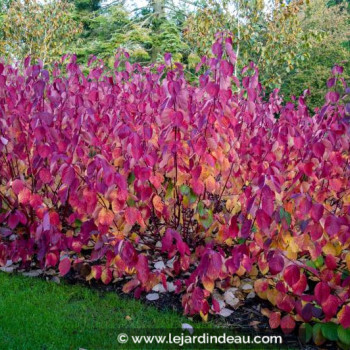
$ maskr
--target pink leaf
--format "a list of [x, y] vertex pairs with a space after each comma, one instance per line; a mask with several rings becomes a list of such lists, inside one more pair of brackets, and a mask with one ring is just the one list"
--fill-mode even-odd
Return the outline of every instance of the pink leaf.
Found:
[[299, 269], [295, 264], [288, 266], [285, 270], [283, 275], [285, 280], [288, 284], [291, 287], [300, 280], [300, 271]]
[[330, 237], [331, 235], [331, 237], [335, 235], [339, 232], [340, 228], [337, 217], [333, 215], [330, 215], [326, 218], [325, 223], [325, 230]]
[[281, 328], [284, 334], [289, 334], [294, 330], [295, 326], [295, 322], [291, 315], [285, 315], [281, 320]]
[[269, 267], [270, 273], [274, 275], [280, 273], [283, 269], [284, 265], [284, 261], [281, 255], [277, 254], [273, 254], [275, 255], [269, 260]]
[[314, 291], [316, 302], [320, 305], [327, 300], [327, 299], [330, 294], [330, 288], [327, 283], [323, 282], [319, 282], [316, 286]]
[[59, 264], [59, 272], [61, 276], [64, 276], [70, 271], [71, 263], [70, 259], [67, 257], [63, 259], [62, 259]]

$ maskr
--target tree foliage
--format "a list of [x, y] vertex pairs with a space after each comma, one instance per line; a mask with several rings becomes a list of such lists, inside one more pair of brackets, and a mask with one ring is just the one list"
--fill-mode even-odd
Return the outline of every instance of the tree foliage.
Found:
[[210, 39], [216, 32], [227, 31], [234, 34], [234, 42], [237, 53], [237, 64], [236, 69], [241, 68], [251, 61], [257, 62], [262, 73], [261, 78], [265, 85], [272, 89], [281, 85], [283, 79], [290, 71], [307, 57], [310, 44], [317, 36], [317, 32], [313, 30], [304, 31], [299, 16], [304, 0], [294, 1], [287, 4], [282, 1], [269, 2], [260, 0], [248, 1], [237, 0], [231, 1], [222, 1], [212, 0], [201, 9], [189, 16], [186, 25], [185, 36], [200, 55], [209, 53], [210, 47]]
[[341, 2], [337, 5], [331, 6], [322, 0], [314, 0], [299, 13], [301, 26], [304, 32], [309, 32], [313, 31], [319, 33], [321, 40], [312, 40], [310, 48], [308, 51], [308, 59], [294, 69], [287, 75], [284, 76], [282, 88], [283, 93], [287, 96], [293, 95], [297, 96], [302, 93], [305, 89], [309, 89], [311, 93], [309, 98], [312, 107], [322, 104], [325, 93], [327, 89], [326, 83], [329, 71], [335, 63], [343, 65], [345, 78], [350, 79], [350, 63], [349, 59], [350, 53], [350, 21], [349, 12], [350, 8], [349, 3]]
[[29, 55], [35, 59], [38, 58], [42, 59], [44, 63], [48, 63], [58, 59], [66, 51], [69, 44], [76, 38], [80, 31], [80, 27], [72, 18], [72, 6], [63, 0], [56, 0], [45, 3], [38, 2], [37, 0], [13, 0], [3, 16], [2, 25], [2, 37], [0, 49], [1, 54], [6, 56], [11, 60], [20, 60]]

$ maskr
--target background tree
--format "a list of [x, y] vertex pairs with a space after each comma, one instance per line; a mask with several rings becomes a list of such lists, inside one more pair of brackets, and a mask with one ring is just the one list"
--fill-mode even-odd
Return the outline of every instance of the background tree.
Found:
[[[95, 55], [108, 61], [113, 59], [116, 50], [120, 47], [125, 47], [132, 54], [137, 51], [136, 59], [143, 59], [140, 50], [144, 51], [139, 43], [146, 45], [149, 40], [148, 32], [139, 30], [137, 24], [130, 19], [130, 15], [122, 5], [113, 5], [106, 8], [101, 8], [95, 11], [91, 11], [89, 15], [85, 17], [85, 21], [84, 30], [79, 41], [72, 50], [77, 54], [79, 60], [86, 63], [89, 55]], [[148, 58], [147, 53], [144, 53]]]
[[304, 7], [300, 14], [300, 22], [304, 32], [316, 31], [321, 33], [321, 40], [313, 40], [310, 48], [308, 52], [309, 58], [284, 77], [284, 82], [282, 86], [283, 93], [287, 96], [294, 95], [298, 95], [306, 89], [310, 89], [311, 94], [309, 98], [311, 107], [324, 103], [324, 95], [327, 88], [326, 82], [330, 74], [331, 68], [337, 63], [344, 66], [344, 78], [350, 78], [350, 64], [349, 60], [350, 52], [350, 42], [349, 1], [339, 1], [338, 5], [333, 1], [328, 3], [323, 0], [312, 0], [309, 5]]
[[72, 16], [73, 6], [64, 0], [56, 0], [45, 3], [39, 2], [35, 0], [13, 0], [6, 13], [3, 15], [2, 30], [3, 33], [2, 48], [3, 53], [11, 60], [18, 60], [22, 59], [28, 55], [35, 59], [40, 58], [44, 63], [49, 63], [59, 58], [62, 54], [66, 52], [68, 45], [76, 38], [82, 28], [73, 20]]
[[169, 52], [173, 54], [175, 60], [181, 61], [188, 53], [188, 46], [183, 37], [183, 24], [186, 18], [188, 12], [185, 7], [185, 2], [181, 0], [176, 3], [170, 0], [149, 0], [145, 6], [137, 8], [133, 17], [140, 27], [146, 29], [150, 34], [150, 40], [145, 48], [149, 54], [151, 62], [154, 62], [162, 59], [165, 52]]
[[[198, 47], [196, 54], [199, 56], [210, 53], [211, 42], [209, 38], [213, 37], [214, 33], [221, 31], [228, 31], [233, 34], [237, 57], [236, 73], [252, 60], [258, 64], [264, 85], [272, 89], [281, 85], [283, 76], [306, 58], [308, 49], [312, 40], [316, 40], [317, 36], [315, 30], [307, 33], [303, 30], [299, 16], [304, 0], [293, 1], [288, 4], [282, 1], [273, 1], [253, 0], [249, 1], [239, 0], [211, 0], [201, 8], [189, 16], [186, 24], [185, 37], [193, 47]], [[196, 41], [200, 45], [195, 45]]]
[[126, 49], [131, 56], [131, 60], [143, 63], [155, 62], [163, 59], [164, 52], [171, 52], [176, 60], [182, 60], [184, 53], [189, 48], [183, 40], [182, 31], [182, 24], [184, 20], [185, 12], [178, 5], [170, 6], [170, 2], [166, 0], [152, 0], [137, 8], [132, 8], [123, 2], [112, 2], [98, 6], [94, 9], [82, 10], [75, 1], [75, 20], [83, 22], [84, 28], [79, 41], [72, 46], [71, 50], [77, 53], [80, 62], [86, 62], [88, 57], [92, 54], [111, 62], [117, 49], [121, 47]]
[[4, 19], [7, 12], [12, 1], [13, 0], [4, 0], [0, 2], [0, 54], [1, 56], [5, 56], [5, 42], [3, 26], [4, 26]]

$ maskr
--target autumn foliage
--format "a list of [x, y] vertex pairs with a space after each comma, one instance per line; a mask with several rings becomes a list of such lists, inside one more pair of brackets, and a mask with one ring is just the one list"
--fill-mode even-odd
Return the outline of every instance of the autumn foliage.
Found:
[[203, 57], [198, 67], [199, 84], [186, 82], [182, 65], [172, 62], [170, 55], [165, 55], [165, 65], [146, 67], [129, 63], [126, 52], [117, 56], [113, 73], [103, 68], [103, 62], [91, 60], [89, 76], [84, 75], [73, 57], [55, 66], [51, 75], [39, 65], [32, 65], [27, 58], [23, 66], [0, 66], [0, 264], [18, 263], [21, 268], [56, 268], [65, 276], [70, 270], [87, 280], [100, 280], [106, 284], [124, 279], [124, 291], [139, 296], [161, 283], [166, 290], [172, 282], [176, 293], [181, 293], [185, 314], [200, 314], [205, 320], [209, 313], [220, 312], [221, 305], [215, 298], [246, 277], [252, 278], [256, 295], [271, 302], [271, 310], [266, 311], [272, 328], [280, 327], [287, 333], [292, 331], [297, 321], [307, 324], [315, 320], [314, 340], [321, 344], [328, 334], [320, 325], [339, 324], [342, 340], [349, 336], [350, 318], [350, 166], [349, 161], [350, 121], [349, 89], [341, 76], [342, 68], [336, 65], [327, 83], [329, 88], [323, 107], [311, 112], [306, 105], [307, 91], [293, 102], [285, 103], [276, 90], [268, 97], [258, 81], [258, 68], [252, 64], [242, 70], [242, 81], [233, 76], [236, 57], [229, 39], [219, 38], [212, 47], [214, 58]]

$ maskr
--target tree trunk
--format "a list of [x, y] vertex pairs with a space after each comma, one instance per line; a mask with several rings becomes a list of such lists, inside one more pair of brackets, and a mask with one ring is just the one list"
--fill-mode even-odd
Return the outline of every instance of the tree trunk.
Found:
[[[156, 38], [160, 33], [160, 27], [165, 17], [165, 0], [151, 0], [151, 6], [154, 14], [153, 27], [153, 31]], [[158, 46], [154, 44], [153, 44], [151, 52], [151, 58], [152, 62], [155, 62], [160, 51]]]

